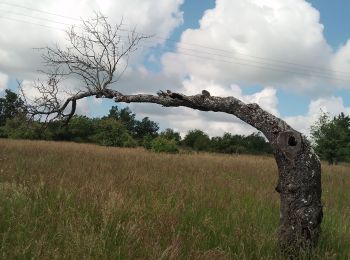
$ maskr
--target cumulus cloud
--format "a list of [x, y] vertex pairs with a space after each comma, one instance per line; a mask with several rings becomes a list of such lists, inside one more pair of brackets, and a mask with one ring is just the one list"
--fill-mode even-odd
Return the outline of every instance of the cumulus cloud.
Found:
[[335, 83], [344, 87], [349, 87], [350, 77], [350, 38], [346, 43], [345, 45], [341, 46], [335, 54], [332, 60], [332, 69], [333, 69], [337, 79], [340, 79], [335, 81]]
[[7, 87], [8, 77], [7, 75], [1, 72], [0, 73], [0, 91], [2, 91]]
[[[344, 106], [342, 99], [337, 97], [325, 98], [326, 94], [331, 95], [333, 87], [350, 87], [350, 80], [340, 81], [336, 79], [350, 78], [350, 40], [337, 50], [333, 50], [325, 40], [319, 12], [304, 0], [217, 0], [214, 8], [205, 12], [197, 29], [189, 29], [183, 32], [174, 53], [166, 53], [161, 57], [163, 67], [161, 73], [153, 73], [139, 63], [145, 50], [140, 51], [133, 60], [121, 79], [112, 87], [128, 94], [139, 93], [154, 93], [160, 89], [168, 89], [189, 94], [198, 94], [204, 89], [217, 96], [234, 96], [248, 103], [257, 103], [269, 112], [279, 116], [278, 107], [277, 89], [307, 93], [313, 97], [306, 115], [286, 118], [288, 122], [299, 130], [307, 132], [309, 126], [316, 118], [322, 106], [332, 113], [350, 110]], [[119, 22], [123, 16], [126, 30], [135, 28], [141, 33], [157, 35], [144, 46], [155, 46], [163, 44], [172, 31], [183, 22], [180, 6], [185, 0], [164, 0], [160, 1], [146, 0], [79, 0], [74, 2], [67, 0], [58, 1], [48, 0], [39, 1], [29, 0], [16, 3], [51, 12], [77, 18], [87, 18], [92, 16], [94, 11], [100, 11], [110, 18], [112, 22]], [[34, 68], [38, 68], [41, 62], [40, 53], [31, 49], [59, 42], [64, 44], [65, 34], [60, 30], [5, 19], [8, 17], [38, 23], [45, 26], [65, 28], [65, 25], [30, 18], [14, 14], [19, 13], [71, 24], [79, 21], [7, 6], [7, 11], [2, 20], [2, 33], [0, 37], [0, 70], [7, 75], [26, 79], [28, 83], [37, 76]], [[231, 115], [220, 113], [195, 111], [187, 108], [163, 108], [157, 105], [145, 104], [131, 104], [132, 109], [140, 116], [149, 116], [164, 127], [171, 127], [183, 134], [194, 128], [203, 129], [212, 136], [220, 135], [226, 132], [245, 134], [252, 133], [254, 129]], [[81, 114], [90, 114], [91, 106], [100, 106], [100, 102], [95, 100], [83, 101], [78, 108]], [[260, 85], [263, 89], [253, 94], [245, 95], [244, 87], [248, 85]], [[155, 56], [150, 56], [148, 62], [156, 61]], [[27, 90], [34, 96], [35, 90]], [[203, 48], [202, 44], [210, 48]]]
[[[162, 108], [156, 105], [142, 104], [131, 104], [132, 110], [136, 112], [139, 116], [149, 116], [154, 120], [161, 123], [162, 127], [170, 127], [176, 129], [183, 135], [188, 131], [196, 128], [205, 130], [210, 136], [216, 136], [221, 135], [226, 132], [231, 132], [237, 134], [248, 134], [256, 131], [256, 130], [232, 115], [224, 113], [208, 112], [197, 111], [189, 108]], [[241, 88], [237, 85], [232, 85], [227, 88], [218, 84], [213, 82], [192, 78], [185, 80], [182, 84], [182, 88], [174, 89], [188, 95], [197, 94], [203, 89], [208, 90], [212, 95], [221, 96], [234, 96], [247, 103], [256, 103], [268, 111], [278, 116], [279, 115], [277, 107], [278, 103], [277, 95], [277, 91], [270, 87], [265, 88], [258, 92], [251, 95], [244, 95]]]
[[[1, 16], [2, 31], [0, 37], [0, 60], [1, 58], [0, 70], [12, 76], [24, 79], [32, 79], [36, 77], [37, 71], [40, 68], [41, 62], [40, 52], [33, 49], [58, 43], [65, 44], [66, 35], [62, 30], [67, 29], [69, 25], [80, 24], [80, 19], [88, 19], [93, 17], [95, 12], [101, 12], [108, 17], [111, 23], [119, 23], [123, 20], [123, 28], [125, 35], [127, 35], [129, 30], [135, 29], [139, 32], [161, 36], [168, 37], [173, 30], [183, 22], [182, 13], [179, 8], [184, 0], [165, 0], [161, 1], [145, 0], [123, 0], [119, 1], [105, 0], [80, 0], [76, 1], [64, 0], [60, 1], [46, 0], [38, 1], [30, 0], [12, 2], [8, 5], [4, 4], [1, 5], [4, 15]], [[164, 38], [158, 37], [153, 39], [147, 46], [155, 46], [164, 42]], [[29, 7], [29, 9], [20, 8], [19, 6]], [[47, 13], [58, 14], [59, 16], [51, 15]], [[42, 10], [46, 13], [39, 12], [35, 10]]]
[[[208, 80], [214, 80], [228, 86], [233, 83], [244, 85], [258, 84], [263, 85], [272, 85], [289, 89], [293, 86], [293, 91], [304, 92], [321, 91], [321, 87], [326, 88], [330, 78], [334, 77], [331, 68], [332, 50], [325, 40], [323, 33], [323, 26], [320, 22], [320, 13], [304, 0], [271, 0], [267, 1], [255, 0], [234, 1], [230, 0], [217, 0], [215, 8], [206, 11], [200, 22], [200, 28], [187, 30], [182, 34], [176, 53], [168, 53], [162, 57], [166, 73], [182, 73]], [[203, 48], [197, 44], [202, 44], [211, 48]]]
[[[206, 11], [200, 21], [200, 27], [196, 29], [189, 29], [183, 32], [175, 52], [163, 54], [162, 61], [165, 75], [179, 75], [184, 78], [182, 91], [188, 94], [197, 94], [203, 89], [209, 90], [212, 95], [227, 96], [234, 96], [248, 103], [253, 102], [258, 103], [266, 110], [280, 117], [277, 107], [278, 99], [275, 90], [281, 88], [285, 91], [290, 91], [313, 97], [307, 115], [288, 117], [287, 121], [298, 130], [307, 133], [310, 125], [317, 119], [321, 110], [330, 111], [332, 115], [348, 110], [343, 104], [341, 98], [329, 97], [335, 87], [350, 87], [350, 40], [343, 46], [337, 50], [333, 50], [328, 44], [323, 33], [324, 28], [320, 21], [320, 14], [311, 4], [304, 0], [246, 0], [242, 1], [222, 0], [217, 0], [214, 8]], [[181, 123], [182, 129], [193, 127], [202, 127], [212, 134], [217, 134], [226, 131], [249, 133], [252, 129], [236, 120], [232, 120], [226, 115], [197, 112]], [[262, 91], [251, 95], [243, 95], [242, 89], [248, 85], [258, 85], [265, 86]], [[345, 78], [349, 80], [339, 80]]]
[[310, 127], [315, 121], [319, 118], [320, 114], [324, 112], [329, 114], [331, 117], [338, 115], [342, 112], [350, 116], [350, 107], [345, 107], [342, 97], [337, 97], [333, 96], [328, 98], [321, 98], [310, 101], [308, 112], [306, 115], [302, 115], [284, 118], [291, 126], [300, 131], [307, 134], [309, 133]]

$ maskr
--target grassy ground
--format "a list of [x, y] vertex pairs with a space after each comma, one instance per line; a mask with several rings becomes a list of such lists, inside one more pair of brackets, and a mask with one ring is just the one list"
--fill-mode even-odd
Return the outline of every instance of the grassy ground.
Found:
[[[0, 258], [7, 259], [16, 257], [25, 258], [104, 258], [127, 259], [131, 258], [160, 259], [280, 259], [276, 245], [279, 210], [279, 196], [274, 190], [277, 172], [273, 158], [267, 157], [215, 155], [211, 154], [182, 154], [178, 155], [156, 154], [139, 149], [116, 149], [83, 144], [0, 140]], [[323, 166], [323, 198], [325, 215], [322, 235], [316, 254], [321, 259], [350, 259], [350, 166]]]

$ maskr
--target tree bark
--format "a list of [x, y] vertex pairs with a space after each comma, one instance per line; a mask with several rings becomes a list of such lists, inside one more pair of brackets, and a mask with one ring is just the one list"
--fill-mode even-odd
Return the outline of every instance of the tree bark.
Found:
[[323, 215], [321, 199], [321, 168], [319, 160], [306, 137], [294, 129], [281, 119], [274, 116], [261, 108], [256, 104], [246, 104], [239, 100], [233, 97], [217, 97], [211, 96], [207, 91], [203, 91], [201, 95], [188, 96], [181, 94], [168, 91], [158, 93], [158, 96], [148, 95], [124, 95], [116, 91], [108, 90], [103, 93], [103, 97], [112, 98], [117, 102], [155, 103], [168, 107], [175, 107], [182, 106], [204, 111], [223, 112], [234, 115], [262, 132], [266, 137], [272, 146], [279, 173], [276, 190], [280, 195], [280, 214], [279, 243], [282, 250], [290, 255], [298, 254], [300, 250], [311, 248], [317, 243], [320, 232], [320, 227]]
[[278, 179], [276, 190], [280, 195], [280, 215], [279, 238], [280, 248], [290, 256], [296, 255], [302, 250], [312, 248], [317, 242], [320, 232], [320, 227], [323, 215], [321, 200], [321, 168], [319, 160], [305, 136], [295, 130], [284, 121], [265, 111], [256, 104], [246, 104], [233, 97], [221, 97], [211, 96], [209, 92], [204, 90], [202, 94], [190, 96], [169, 91], [160, 91], [157, 96], [144, 94], [130, 95], [124, 95], [117, 91], [109, 89], [83, 92], [71, 97], [59, 108], [41, 114], [63, 114], [69, 103], [72, 103], [71, 113], [67, 115], [68, 119], [74, 114], [76, 101], [89, 96], [94, 96], [98, 98], [108, 98], [113, 99], [117, 102], [134, 103], [155, 103], [167, 107], [177, 107], [182, 106], [204, 111], [224, 112], [235, 116], [254, 127], [263, 133], [271, 144], [278, 169]]

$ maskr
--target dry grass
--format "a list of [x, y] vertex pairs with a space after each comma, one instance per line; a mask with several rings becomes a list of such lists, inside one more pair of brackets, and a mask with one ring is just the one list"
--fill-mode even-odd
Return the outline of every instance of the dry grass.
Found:
[[[234, 156], [207, 154], [181, 154], [177, 155], [155, 154], [139, 149], [128, 149], [108, 148], [83, 144], [0, 140], [0, 258], [107, 258], [128, 259], [132, 258], [153, 259], [274, 259], [280, 258], [276, 245], [276, 232], [278, 224], [279, 196], [274, 190], [277, 172], [273, 157]], [[316, 254], [317, 258], [340, 259], [350, 258], [350, 168], [346, 166], [325, 167], [323, 176], [325, 215], [322, 235]]]

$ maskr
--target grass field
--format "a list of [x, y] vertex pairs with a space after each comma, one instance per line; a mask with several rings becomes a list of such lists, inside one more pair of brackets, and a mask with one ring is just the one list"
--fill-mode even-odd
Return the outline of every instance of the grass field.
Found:
[[[276, 237], [279, 213], [279, 196], [274, 190], [277, 172], [273, 158], [267, 157], [218, 155], [214, 154], [157, 154], [138, 149], [128, 149], [108, 148], [85, 144], [0, 140], [0, 259], [20, 258], [55, 259], [67, 258], [128, 259], [132, 258], [153, 259], [281, 259], [276, 246]], [[321, 259], [350, 259], [350, 167], [323, 165], [323, 193], [324, 213], [323, 232], [315, 256]]]

